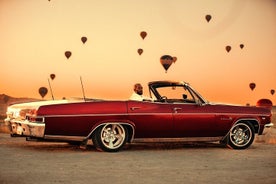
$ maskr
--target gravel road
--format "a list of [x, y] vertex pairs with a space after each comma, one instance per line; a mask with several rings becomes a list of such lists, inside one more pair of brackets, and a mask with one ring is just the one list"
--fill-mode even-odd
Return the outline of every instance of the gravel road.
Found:
[[183, 144], [179, 143], [161, 144], [141, 144], [127, 145], [121, 152], [115, 153], [98, 152], [91, 144], [85, 151], [78, 147], [64, 143], [27, 142], [24, 138], [12, 138], [7, 134], [0, 133], [0, 184], [21, 184], [40, 183], [44, 184], [61, 183], [90, 183], [97, 184], [108, 183], [115, 184], [120, 183], [135, 184], [142, 183], [147, 184], [178, 183], [197, 184], [201, 183], [208, 184], [231, 184], [235, 183], [266, 184], [276, 184], [276, 148], [275, 144], [255, 142], [251, 147], [245, 150], [234, 150], [215, 144]]

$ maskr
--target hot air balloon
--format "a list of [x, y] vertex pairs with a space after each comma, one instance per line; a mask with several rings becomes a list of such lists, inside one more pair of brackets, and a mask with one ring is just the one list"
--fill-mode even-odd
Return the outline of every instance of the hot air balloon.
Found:
[[70, 52], [72, 51], [66, 51], [65, 54], [66, 58], [69, 59], [72, 53]]
[[257, 101], [256, 106], [258, 107], [262, 107], [267, 108], [271, 110], [273, 105], [272, 101], [268, 99], [261, 99]]
[[275, 91], [276, 90], [272, 89], [270, 91], [271, 95], [274, 95]]
[[139, 48], [137, 51], [140, 56], [143, 52], [143, 49]]
[[55, 78], [55, 74], [50, 74], [50, 77], [53, 81]]
[[255, 83], [250, 83], [249, 86], [252, 91], [255, 89], [256, 85]]
[[81, 37], [81, 41], [82, 41], [84, 45], [87, 40], [87, 37]]
[[208, 15], [205, 16], [206, 21], [209, 22], [211, 20], [212, 16], [208, 14]]
[[229, 52], [231, 51], [231, 45], [230, 47], [229, 45], [225, 47], [226, 51]]
[[143, 31], [139, 33], [141, 34], [140, 35], [142, 38], [143, 39], [147, 36], [147, 32]]
[[244, 48], [244, 44], [240, 44], [240, 48], [243, 49]]
[[160, 62], [164, 68], [167, 74], [167, 71], [173, 62], [173, 57], [169, 55], [164, 55], [160, 58]]
[[48, 89], [45, 87], [40, 87], [39, 90], [39, 94], [40, 94], [43, 99], [44, 97], [48, 92]]
[[173, 62], [174, 64], [177, 60], [177, 57], [173, 57]]

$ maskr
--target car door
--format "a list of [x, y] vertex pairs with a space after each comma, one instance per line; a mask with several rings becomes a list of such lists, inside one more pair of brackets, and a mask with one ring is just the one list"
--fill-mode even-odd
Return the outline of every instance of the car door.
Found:
[[150, 102], [132, 101], [128, 101], [127, 105], [129, 117], [129, 120], [133, 122], [135, 125], [135, 135], [134, 133], [135, 138], [167, 138], [172, 136], [172, 124], [173, 120], [172, 113], [172, 104], [168, 104], [155, 102]]
[[210, 107], [209, 105], [199, 105], [195, 103], [175, 103], [172, 105], [173, 117], [173, 132], [174, 132], [173, 136], [176, 137], [210, 137], [217, 136], [216, 125], [216, 114], [211, 112]]

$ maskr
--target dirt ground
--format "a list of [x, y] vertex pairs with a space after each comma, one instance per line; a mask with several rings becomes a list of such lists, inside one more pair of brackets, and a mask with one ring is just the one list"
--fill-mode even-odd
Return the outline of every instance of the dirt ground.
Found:
[[0, 184], [11, 184], [15, 183], [19, 184], [40, 183], [44, 184], [61, 183], [91, 183], [95, 184], [108, 183], [116, 184], [121, 183], [133, 184], [138, 183], [152, 184], [173, 183], [187, 183], [192, 184], [196, 183], [213, 184], [219, 183], [220, 184], [246, 183], [255, 184], [276, 184], [276, 144], [263, 141], [257, 141], [249, 148], [245, 150], [234, 150], [215, 144], [186, 144], [180, 143], [160, 144], [139, 144], [127, 145], [121, 152], [115, 153], [98, 152], [91, 144], [85, 151], [78, 147], [64, 143], [27, 142], [24, 138], [13, 138], [8, 134], [0, 133]]

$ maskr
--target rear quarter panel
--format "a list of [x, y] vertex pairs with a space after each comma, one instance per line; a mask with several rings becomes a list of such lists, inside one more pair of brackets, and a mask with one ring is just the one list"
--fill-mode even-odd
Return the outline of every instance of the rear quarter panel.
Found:
[[122, 101], [104, 101], [100, 102], [88, 102], [74, 103], [54, 105], [44, 106], [40, 107], [37, 114], [45, 117], [45, 135], [56, 135], [79, 136], [87, 136], [96, 125], [104, 121], [114, 121], [119, 120], [126, 119], [127, 115], [126, 110], [126, 102]]

